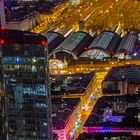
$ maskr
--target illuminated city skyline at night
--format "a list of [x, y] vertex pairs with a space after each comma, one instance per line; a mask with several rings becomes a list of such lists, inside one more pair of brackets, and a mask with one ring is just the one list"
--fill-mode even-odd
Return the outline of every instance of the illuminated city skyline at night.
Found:
[[135, 140], [140, 139], [140, 60], [140, 1], [136, 0], [36, 0], [22, 0], [16, 1], [0, 0], [0, 140], [94, 140], [108, 140], [112, 139], [121, 140]]

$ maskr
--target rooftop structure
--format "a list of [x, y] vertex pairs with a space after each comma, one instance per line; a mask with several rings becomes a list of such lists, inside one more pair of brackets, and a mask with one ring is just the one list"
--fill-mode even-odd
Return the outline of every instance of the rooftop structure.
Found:
[[[3, 29], [1, 30], [0, 31], [0, 43], [2, 44], [17, 43], [31, 44], [35, 44], [44, 45], [48, 42], [47, 41], [45, 37], [43, 35], [29, 32], [25, 31], [24, 32], [19, 30], [13, 30]], [[17, 37], [18, 35], [18, 39]]]
[[80, 60], [89, 61], [93, 60], [93, 61], [113, 59], [127, 59], [136, 58], [140, 56], [139, 41], [139, 33], [131, 33], [133, 32], [127, 33], [122, 39], [119, 35], [112, 31], [106, 31], [102, 32], [98, 35], [96, 37], [92, 37], [90, 36], [86, 33], [79, 31], [80, 32], [75, 32], [71, 34], [57, 47], [50, 53], [50, 68], [55, 70], [59, 69], [63, 69], [67, 68], [67, 66], [72, 64], [76, 61], [77, 64]]
[[139, 57], [140, 55], [140, 32], [138, 32], [137, 35], [137, 39], [136, 43], [135, 52], [134, 51], [133, 56], [135, 55], [135, 57]]
[[111, 70], [105, 78], [104, 81], [115, 81], [113, 82], [129, 80], [131, 84], [132, 83], [139, 83], [140, 85], [139, 79], [140, 81], [140, 76], [139, 74], [140, 70], [140, 66], [138, 65], [128, 65], [124, 66], [121, 66], [112, 68]]
[[60, 75], [52, 76], [51, 79], [52, 77], [51, 90], [52, 96], [60, 96], [72, 94], [79, 94], [84, 93], [88, 85], [92, 79], [94, 75], [95, 74], [70, 74], [68, 75]]
[[[50, 55], [51, 59], [52, 57], [52, 55], [55, 54], [57, 59], [64, 60], [64, 58], [68, 59], [66, 60], [69, 61], [69, 59], [78, 59], [78, 56], [86, 49], [91, 42], [92, 41], [92, 37], [88, 34], [84, 32], [78, 31], [80, 32], [75, 32], [69, 35], [56, 49], [54, 49]], [[63, 56], [62, 54], [63, 51]]]
[[10, 11], [8, 10], [7, 14], [7, 18], [5, 19], [7, 19], [6, 26], [7, 29], [12, 29], [26, 31], [32, 28], [36, 25], [37, 21], [38, 23], [40, 19], [39, 17], [39, 13], [35, 11], [30, 11], [20, 8], [21, 9]]
[[102, 83], [102, 90], [103, 94], [113, 95], [114, 94], [138, 94], [140, 90], [140, 81], [139, 83], [140, 79], [140, 67], [137, 65], [126, 65], [128, 66], [124, 66], [116, 67], [112, 68], [111, 70], [106, 76], [103, 82]]
[[118, 59], [124, 59], [122, 58], [130, 59], [134, 55], [136, 54], [133, 54], [135, 50], [137, 38], [137, 35], [134, 33], [127, 33], [122, 39], [120, 43], [116, 52], [115, 57], [118, 57]]
[[57, 48], [60, 43], [63, 43], [61, 42], [65, 39], [63, 35], [59, 33], [51, 31], [48, 32], [43, 35], [47, 38], [48, 44], [48, 53], [50, 53], [56, 48]]
[[140, 43], [140, 31], [137, 35], [137, 38]]
[[80, 56], [82, 57], [86, 57], [92, 59], [103, 59], [105, 57], [109, 57], [113, 55], [116, 50], [118, 46], [118, 44], [120, 40], [119, 34], [118, 36], [116, 33], [109, 31], [103, 31], [105, 32], [101, 32], [92, 42], [89, 46], [87, 50], [88, 51], [86, 51]]
[[61, 75], [51, 76], [51, 82], [52, 80], [51, 87], [51, 92], [52, 98], [60, 98], [58, 97], [65, 98], [80, 98], [81, 102], [82, 109], [84, 109], [88, 103], [91, 97], [92, 95], [93, 97], [94, 90], [93, 83], [98, 80], [97, 79], [93, 77], [97, 77], [93, 74], [95, 73], [92, 73], [88, 74], [77, 74]]

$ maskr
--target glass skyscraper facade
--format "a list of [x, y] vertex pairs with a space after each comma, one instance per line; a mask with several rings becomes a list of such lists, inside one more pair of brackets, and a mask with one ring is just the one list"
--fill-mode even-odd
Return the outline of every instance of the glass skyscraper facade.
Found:
[[0, 30], [1, 53], [2, 53], [1, 57], [2, 61], [1, 61], [3, 80], [3, 89], [5, 93], [5, 109], [7, 121], [8, 121], [7, 134], [10, 140], [51, 140], [51, 122], [50, 115], [51, 111], [50, 106], [50, 100], [48, 84], [47, 50], [46, 45], [47, 40], [44, 36], [27, 32], [7, 30]]

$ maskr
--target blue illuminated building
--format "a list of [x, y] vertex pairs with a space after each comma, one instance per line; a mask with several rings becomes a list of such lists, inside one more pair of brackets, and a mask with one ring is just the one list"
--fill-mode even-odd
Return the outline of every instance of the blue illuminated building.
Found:
[[3, 89], [5, 93], [5, 113], [7, 114], [6, 118], [8, 122], [7, 133], [9, 140], [51, 140], [51, 122], [50, 113], [51, 115], [50, 99], [48, 83], [47, 62], [47, 50], [46, 45], [47, 41], [44, 36], [27, 32], [8, 30], [0, 30], [0, 43], [1, 53], [0, 51], [1, 57], [1, 62], [3, 78]]

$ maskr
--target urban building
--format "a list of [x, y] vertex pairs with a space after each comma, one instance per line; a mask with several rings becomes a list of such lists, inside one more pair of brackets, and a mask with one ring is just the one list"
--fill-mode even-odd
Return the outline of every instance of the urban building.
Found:
[[58, 136], [56, 133], [53, 133], [53, 140], [58, 140], [59, 137]]
[[131, 135], [133, 134], [129, 133], [123, 132], [125, 133], [119, 132], [121, 133], [117, 132], [119, 133], [104, 133], [94, 134], [90, 134], [84, 133], [80, 134], [77, 140], [138, 140], [139, 137], [135, 137]]
[[139, 95], [124, 95], [122, 96], [104, 96], [98, 99], [98, 100], [87, 120], [83, 127], [83, 129], [86, 134], [101, 133], [107, 133], [105, 134], [112, 133], [131, 133], [131, 135], [136, 136], [140, 136], [139, 121], [138, 117], [139, 115], [140, 99]]
[[89, 74], [78, 74], [60, 75], [55, 75], [51, 76], [51, 94], [52, 98], [80, 98], [81, 102], [81, 103], [82, 108], [86, 108], [85, 107], [88, 103], [92, 95], [93, 96], [94, 93], [93, 93], [95, 86], [94, 88], [93, 84], [96, 80], [93, 73]]
[[[56, 32], [50, 31], [46, 33], [43, 35], [47, 38], [48, 42], [48, 53], [50, 54], [53, 50], [57, 48], [58, 46], [59, 45], [64, 41], [65, 37], [61, 34]], [[66, 62], [62, 63], [62, 62], [56, 59], [56, 55], [54, 54], [52, 55], [53, 59], [50, 59], [49, 62], [49, 66], [50, 70], [53, 69], [57, 69], [57, 68], [61, 69], [62, 68], [67, 67], [67, 63]]]
[[[4, 92], [2, 88], [2, 69], [1, 65], [0, 66], [0, 139], [5, 140], [5, 134], [4, 136], [5, 128], [4, 130], [5, 126], [4, 128], [5, 124], [5, 119], [4, 106]], [[0, 64], [1, 64], [1, 56], [0, 58]]]
[[84, 53], [80, 56], [83, 57], [93, 59], [100, 59], [100, 60], [104, 58], [105, 57], [112, 57], [112, 56], [116, 50], [116, 48], [117, 48], [121, 38], [120, 37], [119, 35], [114, 32], [110, 31], [105, 31], [103, 32], [102, 32], [98, 35], [96, 37], [89, 46], [85, 52], [82, 52]]
[[140, 76], [139, 71], [140, 73], [140, 67], [137, 65], [127, 65], [125, 66], [121, 66], [112, 68], [105, 78], [102, 83], [102, 91], [104, 95], [112, 95], [115, 94], [113, 95], [121, 94], [119, 95], [135, 94], [139, 94], [140, 90], [140, 84], [139, 79], [140, 81]]
[[135, 53], [138, 57], [140, 53], [140, 32], [138, 32], [137, 35], [136, 47], [135, 51], [136, 49]]
[[116, 57], [119, 59], [124, 59], [122, 58], [128, 59], [132, 59], [130, 58], [135, 57], [136, 53], [135, 51], [136, 45], [137, 37], [136, 33], [127, 33], [122, 39], [117, 49], [117, 51], [115, 55], [113, 56]]
[[78, 31], [79, 32], [75, 32], [71, 34], [56, 48], [50, 53], [50, 60], [54, 58], [53, 56], [55, 55], [55, 59], [59, 61], [64, 65], [64, 60], [66, 60], [69, 64], [70, 60], [75, 59], [77, 60], [80, 55], [89, 45], [93, 39], [89, 34], [84, 32]]
[[11, 16], [10, 19], [7, 19], [6, 24], [6, 29], [12, 29], [26, 31], [33, 28], [38, 22], [39, 24], [40, 19], [39, 14], [38, 12], [31, 12], [29, 13], [28, 11], [28, 13], [24, 10], [21, 9], [20, 13], [19, 11], [15, 11], [12, 13], [11, 11], [10, 16]]
[[43, 35], [47, 38], [48, 44], [48, 53], [51, 53], [54, 49], [58, 47], [58, 45], [59, 45], [64, 41], [65, 37], [61, 34], [56, 32], [50, 31], [49, 31]]
[[5, 28], [5, 17], [4, 4], [4, 0], [0, 0], [0, 28]]
[[7, 137], [11, 140], [22, 140], [20, 139], [33, 140], [37, 139], [40, 140], [47, 140], [45, 139], [51, 140], [51, 112], [50, 99], [48, 81], [48, 71], [47, 46], [46, 48], [47, 39], [43, 36], [39, 34], [29, 33], [31, 32], [25, 32], [13, 30], [0, 30], [0, 43], [1, 53], [0, 51], [1, 56], [2, 82], [2, 88], [4, 92], [5, 100], [5, 107], [6, 119], [8, 123], [6, 129], [6, 133]]
[[69, 140], [73, 130], [77, 127], [78, 127], [76, 123], [77, 122], [81, 120], [77, 120], [80, 118], [82, 110], [81, 105], [80, 98], [65, 98], [67, 99], [59, 98], [53, 98], [52, 101], [52, 109], [53, 107], [52, 114], [52, 122], [53, 133], [57, 134], [58, 136], [58, 140]]
[[[86, 33], [79, 31], [71, 34], [59, 45], [49, 54], [50, 68], [51, 75], [52, 74], [61, 74], [77, 72], [79, 74], [80, 70], [85, 72], [92, 71], [96, 70], [97, 71], [108, 70], [113, 66], [122, 66], [127, 63], [128, 64], [138, 64], [138, 58], [140, 57], [139, 40], [139, 33], [137, 32], [129, 32], [124, 36], [122, 37], [116, 33], [112, 31], [104, 31], [98, 34], [96, 34], [92, 37], [87, 33]], [[132, 60], [133, 58], [135, 61], [134, 63]]]

